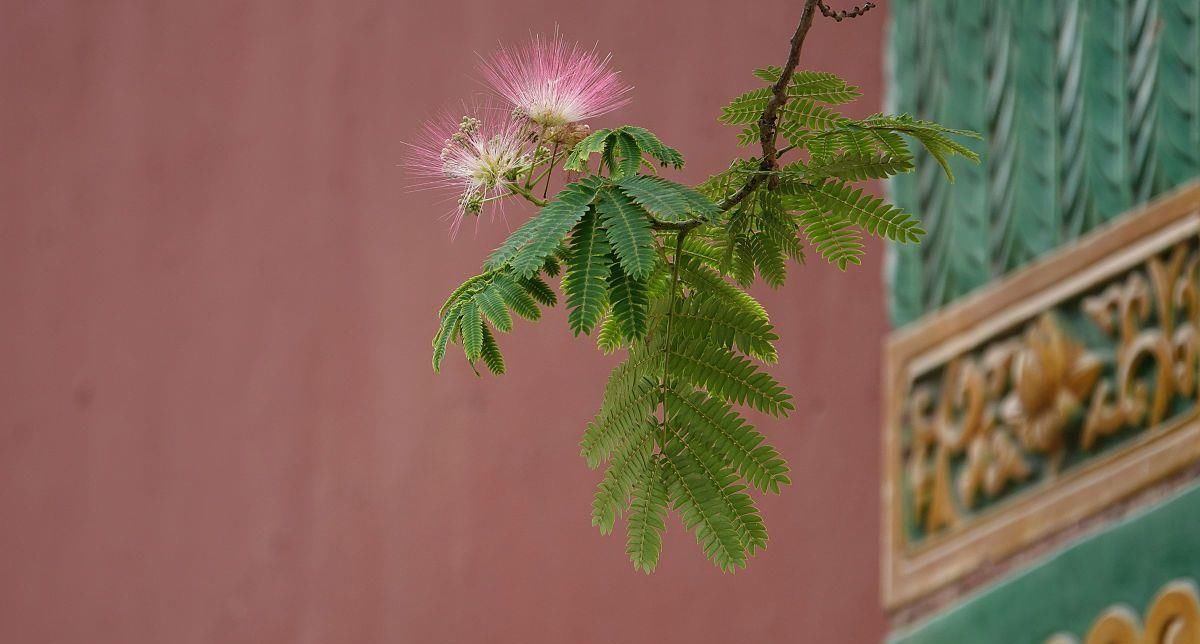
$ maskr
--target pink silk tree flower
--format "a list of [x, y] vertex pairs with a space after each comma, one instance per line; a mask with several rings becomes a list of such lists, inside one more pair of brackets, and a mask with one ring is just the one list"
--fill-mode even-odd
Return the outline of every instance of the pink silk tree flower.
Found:
[[618, 73], [609, 68], [610, 55], [602, 57], [594, 50], [584, 50], [573, 44], [568, 45], [557, 32], [550, 40], [535, 35], [531, 43], [515, 50], [502, 48], [482, 63], [481, 70], [489, 84], [521, 113], [537, 124], [546, 127], [557, 127], [594, 117], [624, 106], [629, 100], [627, 95], [631, 88], [620, 80]]
[[524, 146], [527, 135], [525, 125], [505, 110], [485, 106], [466, 107], [461, 117], [449, 111], [428, 122], [407, 163], [408, 171], [420, 181], [415, 188], [440, 188], [454, 190], [460, 194], [457, 206], [450, 214], [452, 235], [456, 234], [466, 214], [479, 215], [487, 203], [509, 194], [508, 186], [516, 183], [530, 168], [531, 160]]

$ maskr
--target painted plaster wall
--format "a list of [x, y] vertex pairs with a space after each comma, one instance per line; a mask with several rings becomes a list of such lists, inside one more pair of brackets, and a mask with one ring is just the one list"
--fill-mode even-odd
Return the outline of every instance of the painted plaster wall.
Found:
[[[479, 381], [456, 356], [437, 378], [427, 366], [436, 305], [508, 233], [504, 223], [486, 221], [451, 243], [439, 218], [451, 205], [443, 194], [405, 194], [400, 163], [421, 119], [471, 89], [475, 52], [559, 25], [570, 37], [603, 44], [636, 87], [635, 103], [618, 117], [650, 127], [688, 154], [690, 181], [719, 170], [734, 151], [734, 134], [714, 120], [724, 99], [753, 86], [752, 67], [780, 62], [798, 10], [796, 1], [722, 2], [262, 1], [163, 2], [47, 0], [6, 4], [0, 24], [0, 582], [0, 642], [247, 642], [794, 642], [873, 642], [885, 631], [877, 599], [879, 344], [886, 327], [877, 245], [864, 266], [844, 275], [813, 260], [783, 292], [763, 294], [783, 332], [779, 376], [794, 390], [798, 409], [791, 419], [761, 423], [794, 467], [794, 487], [763, 504], [772, 544], [745, 573], [722, 577], [673, 519], [660, 572], [651, 578], [631, 571], [621, 537], [602, 538], [589, 526], [588, 507], [596, 477], [577, 456], [580, 431], [596, 406], [610, 362], [568, 334], [561, 310], [504, 338], [511, 375]], [[814, 30], [803, 65], [832, 70], [864, 86], [861, 116], [880, 107], [882, 8], [848, 26], [822, 22]], [[529, 214], [513, 208], [510, 226]]]

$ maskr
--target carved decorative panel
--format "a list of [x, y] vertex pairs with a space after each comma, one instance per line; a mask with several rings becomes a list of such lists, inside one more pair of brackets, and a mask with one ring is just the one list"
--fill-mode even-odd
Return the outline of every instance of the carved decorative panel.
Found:
[[[1177, 580], [1164, 587], [1153, 600], [1143, 619], [1135, 611], [1124, 605], [1113, 606], [1100, 615], [1090, 629], [1082, 644], [1200, 644], [1200, 602], [1194, 581], [1188, 580]], [[1078, 644], [1080, 640], [1064, 634], [1051, 637], [1045, 644]]]
[[933, 590], [1073, 524], [1200, 457], [1200, 422], [1197, 418], [1200, 375], [1200, 185], [1192, 185], [1161, 200], [892, 337], [888, 345], [884, 555], [884, 599], [891, 607]]

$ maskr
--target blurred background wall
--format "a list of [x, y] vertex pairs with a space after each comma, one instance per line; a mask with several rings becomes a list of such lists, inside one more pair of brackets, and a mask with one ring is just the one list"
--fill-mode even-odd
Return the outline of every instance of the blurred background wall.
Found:
[[[635, 91], [633, 104], [605, 121], [646, 125], [687, 155], [683, 180], [698, 181], [737, 155], [734, 130], [715, 122], [724, 100], [755, 85], [750, 69], [783, 61], [801, 2], [769, 0], [747, 4], [703, 0], [576, 2], [405, 1], [163, 2], [5, 2], [0, 29], [0, 630], [3, 642], [791, 642], [871, 642], [886, 629], [878, 598], [879, 346], [886, 327], [878, 244], [861, 267], [842, 274], [814, 259], [779, 292], [760, 291], [782, 331], [776, 372], [796, 396], [796, 414], [759, 425], [790, 459], [794, 486], [762, 503], [772, 545], [736, 576], [719, 574], [673, 517], [659, 571], [648, 577], [631, 570], [621, 536], [601, 537], [589, 524], [589, 503], [597, 477], [576, 454], [583, 425], [595, 411], [611, 361], [568, 333], [561, 310], [502, 339], [510, 374], [478, 379], [456, 353], [438, 377], [428, 367], [437, 305], [530, 212], [510, 207], [507, 221], [482, 221], [452, 242], [440, 217], [453, 205], [448, 195], [407, 192], [401, 163], [425, 116], [483, 89], [474, 72], [477, 54], [559, 26], [568, 37], [609, 50]], [[881, 107], [881, 44], [886, 6], [847, 24], [817, 19], [801, 67], [833, 70], [865, 90], [851, 114], [866, 115]]]

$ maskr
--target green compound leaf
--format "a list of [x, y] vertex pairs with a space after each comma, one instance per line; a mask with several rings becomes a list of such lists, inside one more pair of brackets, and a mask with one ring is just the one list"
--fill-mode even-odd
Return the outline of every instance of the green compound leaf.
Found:
[[643, 176], [624, 177], [613, 183], [617, 188], [641, 206], [658, 220], [667, 223], [682, 223], [699, 220], [710, 220], [721, 213], [712, 202], [695, 190], [659, 177]]
[[589, 212], [572, 234], [571, 252], [563, 281], [563, 289], [567, 298], [568, 322], [573, 334], [590, 334], [607, 305], [607, 281], [610, 271], [610, 250], [605, 231], [599, 224], [599, 219], [593, 212]]
[[608, 239], [625, 272], [638, 279], [644, 279], [648, 277], [656, 262], [655, 246], [648, 214], [627, 195], [618, 190], [603, 190], [598, 196], [596, 205], [600, 221], [606, 230]]
[[559, 246], [567, 235], [589, 209], [593, 198], [603, 181], [595, 177], [588, 177], [562, 189], [553, 201], [511, 235], [509, 239], [488, 258], [484, 268], [494, 270], [511, 263], [515, 273], [522, 277], [530, 277], [541, 269], [547, 259]]

